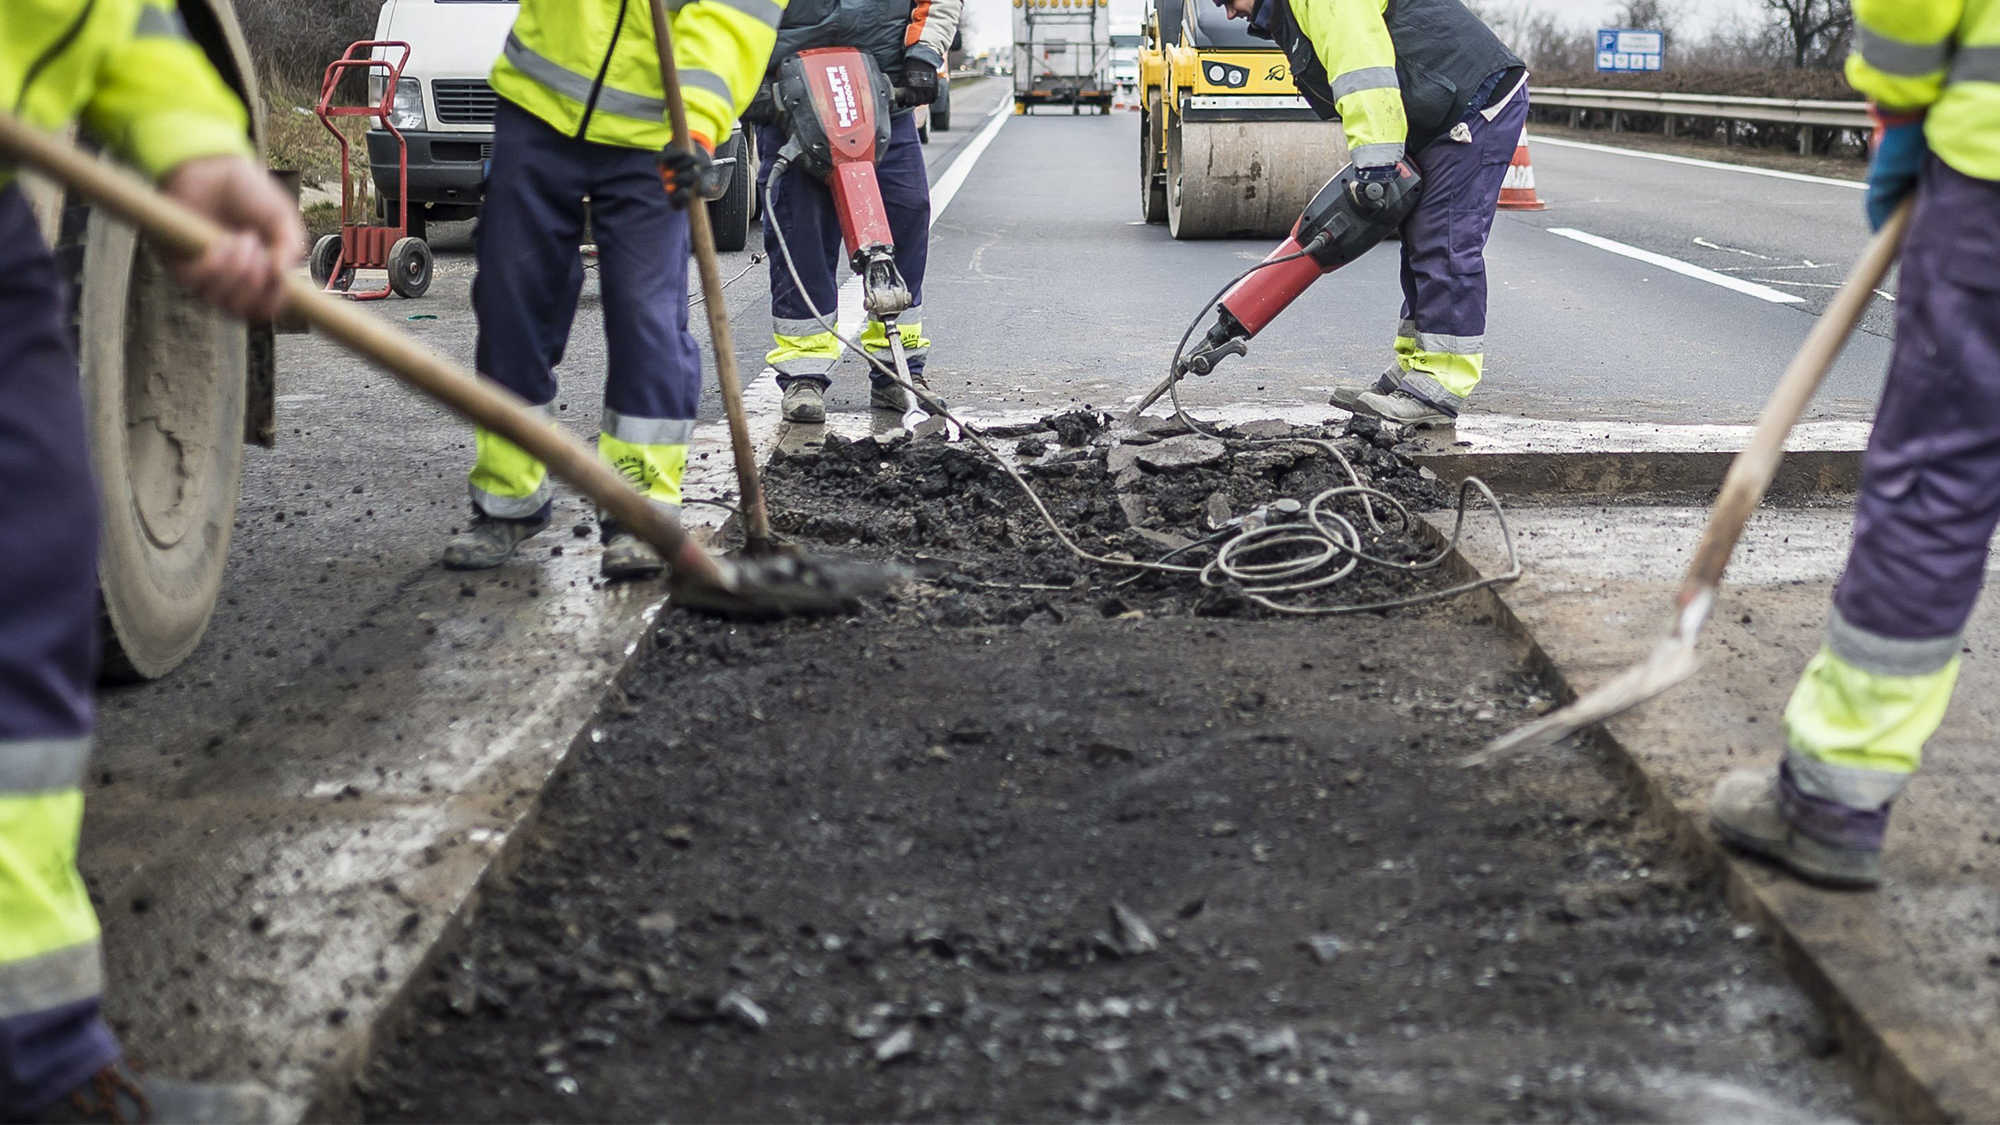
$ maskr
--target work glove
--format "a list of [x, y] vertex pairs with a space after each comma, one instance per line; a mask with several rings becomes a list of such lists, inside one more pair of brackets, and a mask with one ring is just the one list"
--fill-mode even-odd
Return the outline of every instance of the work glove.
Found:
[[907, 61], [902, 78], [902, 102], [909, 107], [929, 105], [937, 100], [939, 89], [939, 77], [936, 68], [920, 60], [912, 59]]
[[1399, 163], [1386, 165], [1362, 166], [1356, 169], [1356, 178], [1348, 184], [1348, 192], [1355, 211], [1362, 216], [1372, 215], [1392, 203], [1399, 195], [1393, 188], [1397, 182], [1410, 174], [1406, 167]]
[[1906, 196], [1915, 189], [1929, 150], [1923, 128], [1923, 115], [1890, 115], [1871, 105], [1870, 113], [1876, 124], [1874, 152], [1868, 173], [1865, 206], [1871, 229], [1879, 230]]
[[717, 174], [713, 161], [713, 144], [700, 134], [691, 134], [692, 144], [672, 144], [662, 152], [658, 164], [660, 179], [671, 204], [677, 209], [684, 210], [694, 202], [711, 194]]

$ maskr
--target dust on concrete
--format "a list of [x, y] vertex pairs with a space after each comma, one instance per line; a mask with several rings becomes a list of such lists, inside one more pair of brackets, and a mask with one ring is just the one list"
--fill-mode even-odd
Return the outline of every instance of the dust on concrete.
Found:
[[[900, 604], [872, 605], [847, 619], [748, 626], [670, 615], [547, 801], [526, 858], [415, 1000], [402, 1029], [382, 1039], [359, 1093], [370, 1120], [1403, 1120], [1823, 1119], [1865, 1113], [1834, 1059], [1839, 1044], [1714, 892], [1644, 821], [1605, 760], [1571, 746], [1497, 772], [1454, 768], [1463, 753], [1550, 703], [1478, 604], [1313, 621], [1204, 618], [1163, 598], [1146, 614], [1050, 613], [953, 625]], [[800, 464], [772, 477], [781, 512], [850, 511], [851, 478]], [[926, 543], [920, 529], [887, 530], [909, 507], [875, 499], [869, 550]], [[1019, 550], [994, 533], [950, 547], [967, 563], [997, 566]]]

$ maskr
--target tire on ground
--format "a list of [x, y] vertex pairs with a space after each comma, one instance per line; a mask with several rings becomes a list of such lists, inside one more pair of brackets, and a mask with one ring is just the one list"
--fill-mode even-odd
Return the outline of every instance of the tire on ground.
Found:
[[1142, 216], [1146, 223], [1163, 223], [1168, 217], [1167, 193], [1161, 168], [1162, 156], [1158, 139], [1161, 104], [1160, 94], [1155, 91], [1148, 94], [1146, 104], [1140, 115], [1140, 180]]
[[753, 206], [752, 201], [756, 175], [753, 149], [744, 132], [738, 131], [722, 147], [718, 155], [736, 157], [727, 191], [721, 198], [708, 203], [710, 220], [717, 249], [724, 251], [740, 251], [748, 245]]
[[392, 290], [399, 296], [411, 299], [423, 296], [427, 291], [433, 276], [433, 257], [427, 243], [422, 238], [406, 237], [396, 241], [392, 246], [388, 266], [388, 280]]
[[102, 504], [99, 573], [104, 634], [104, 676], [114, 682], [158, 677], [192, 653], [207, 628], [222, 583], [240, 485], [247, 357], [247, 330], [178, 290], [159, 259], [130, 228], [93, 212], [84, 226], [78, 336], [86, 419]]

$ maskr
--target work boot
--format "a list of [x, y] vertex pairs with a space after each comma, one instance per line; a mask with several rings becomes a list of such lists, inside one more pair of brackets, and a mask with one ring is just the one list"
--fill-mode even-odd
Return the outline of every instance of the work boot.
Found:
[[1356, 414], [1369, 416], [1418, 428], [1455, 426], [1456, 416], [1402, 390], [1394, 390], [1389, 392], [1367, 391], [1357, 396], [1351, 411]]
[[1359, 401], [1362, 395], [1367, 393], [1388, 394], [1395, 391], [1400, 384], [1401, 368], [1399, 364], [1394, 364], [1371, 384], [1344, 384], [1336, 387], [1329, 399], [1329, 404], [1354, 412], [1361, 412]]
[[785, 388], [782, 398], [782, 415], [786, 421], [796, 423], [823, 423], [826, 418], [823, 390], [819, 384], [811, 380], [800, 379], [792, 382]]
[[1718, 782], [1711, 796], [1710, 822], [1718, 837], [1730, 846], [1777, 863], [1807, 881], [1834, 888], [1865, 889], [1878, 885], [1882, 835], [1886, 829], [1888, 807], [1872, 812], [1853, 809], [1800, 792], [1782, 772], [1778, 775], [1746, 770], [1732, 772]]
[[201, 1123], [205, 1125], [249, 1125], [280, 1120], [289, 1115], [278, 1096], [262, 1086], [250, 1083], [227, 1085], [171, 1081], [137, 1075], [121, 1062], [103, 1067], [85, 1083], [24, 1119], [35, 1123], [144, 1122]]
[[[901, 413], [907, 409], [905, 389], [894, 382], [880, 382], [871, 384], [870, 407], [879, 410], [889, 410]], [[932, 393], [931, 397], [942, 407], [948, 408], [948, 404]], [[920, 396], [915, 404], [920, 408], [930, 412]]]
[[618, 529], [612, 531], [606, 542], [600, 563], [600, 572], [603, 577], [614, 580], [651, 578], [660, 574], [664, 567], [661, 557], [652, 546], [629, 531]]
[[470, 526], [452, 538], [442, 553], [441, 562], [445, 568], [457, 570], [478, 570], [498, 567], [510, 559], [521, 542], [545, 529], [550, 519], [545, 515], [526, 519], [502, 519], [475, 512]]

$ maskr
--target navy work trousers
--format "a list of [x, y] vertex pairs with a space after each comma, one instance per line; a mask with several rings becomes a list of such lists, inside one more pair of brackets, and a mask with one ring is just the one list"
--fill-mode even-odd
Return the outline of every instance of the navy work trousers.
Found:
[[[851, 272], [831, 189], [795, 165], [771, 190], [770, 212], [764, 218], [765, 247], [769, 260], [773, 320], [780, 336], [811, 337], [824, 331], [813, 318], [815, 309], [831, 323], [837, 319], [838, 289]], [[895, 262], [913, 297], [913, 306], [898, 318], [901, 325], [920, 325], [931, 212], [929, 181], [913, 112], [893, 117], [890, 140], [877, 165], [877, 176], [895, 245]], [[758, 181], [761, 189], [786, 138], [780, 126], [760, 124], [757, 132], [761, 158]], [[803, 295], [784, 262], [776, 228], [781, 226], [805, 289]], [[926, 355], [915, 348], [908, 357], [912, 375], [923, 372]], [[780, 370], [777, 382], [788, 387], [793, 377]], [[872, 382], [888, 382], [870, 367]]]
[[605, 406], [608, 414], [627, 419], [693, 421], [701, 388], [701, 360], [689, 323], [687, 280], [691, 239], [688, 216], [670, 206], [658, 176], [658, 153], [587, 142], [565, 135], [503, 99], [495, 116], [494, 154], [477, 234], [478, 271], [472, 290], [478, 324], [477, 369], [536, 405], [553, 402], [558, 391], [554, 369], [563, 359], [583, 283], [581, 254], [586, 196], [597, 247], [607, 355]]
[[[94, 723], [93, 694], [97, 671], [97, 576], [98, 508], [89, 459], [77, 362], [65, 324], [60, 276], [19, 187], [0, 188], [0, 742], [0, 755], [90, 736]], [[11, 1120], [46, 1105], [119, 1056], [116, 1042], [102, 1022], [97, 998], [85, 994], [42, 1009], [20, 1004], [0, 1016], [0, 1115]], [[7, 853], [18, 860], [39, 849], [36, 839], [7, 839]], [[16, 827], [10, 812], [0, 818], [0, 832]], [[22, 982], [11, 982], [9, 992], [35, 993]]]
[[1401, 280], [1404, 297], [1397, 344], [1405, 362], [1401, 389], [1455, 415], [1482, 375], [1487, 302], [1487, 280], [1484, 250], [1494, 220], [1500, 189], [1524, 128], [1529, 100], [1523, 87], [1490, 120], [1478, 112], [1466, 120], [1469, 142], [1442, 137], [1411, 156], [1422, 180], [1418, 204], [1401, 228]]
[[1929, 639], [1958, 634], [1978, 595], [2000, 509], [2000, 183], [1967, 177], [1933, 157], [1924, 173], [1902, 259], [1892, 362], [1864, 459], [1851, 552], [1834, 600], [1839, 613], [1852, 626], [1890, 638]]

